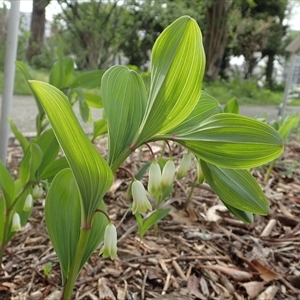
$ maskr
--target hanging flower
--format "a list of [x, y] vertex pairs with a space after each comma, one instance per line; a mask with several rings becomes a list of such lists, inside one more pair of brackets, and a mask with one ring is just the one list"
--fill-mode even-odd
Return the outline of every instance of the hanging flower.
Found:
[[148, 186], [148, 190], [151, 195], [155, 197], [161, 193], [161, 170], [159, 165], [156, 161], [152, 163], [149, 170], [149, 177]]
[[99, 255], [101, 255], [105, 258], [106, 258], [110, 257], [112, 261], [113, 260], [117, 257], [117, 234], [116, 227], [111, 223], [109, 223], [106, 227], [104, 235], [104, 244], [100, 251]]
[[132, 209], [132, 213], [134, 214], [137, 212], [141, 213], [145, 213], [148, 210], [152, 211], [152, 207], [147, 197], [145, 189], [143, 185], [140, 181], [136, 180], [133, 181], [131, 188], [133, 200]]
[[180, 163], [179, 168], [177, 174], [177, 179], [179, 180], [183, 178], [186, 174], [189, 168], [190, 168], [191, 162], [191, 153], [189, 152], [185, 154], [184, 155]]
[[36, 184], [33, 189], [32, 194], [32, 195], [34, 199], [38, 199], [41, 198], [41, 197], [43, 193], [43, 188], [37, 184]]
[[20, 231], [21, 229], [21, 222], [20, 217], [18, 213], [14, 213], [12, 220], [12, 224], [11, 231], [16, 232]]
[[167, 163], [165, 165], [163, 169], [162, 174], [161, 184], [163, 188], [167, 188], [171, 186], [173, 184], [175, 172], [175, 165], [172, 159], [169, 159]]
[[197, 169], [197, 180], [199, 184], [202, 184], [203, 183], [205, 178], [204, 177], [203, 171], [201, 167], [200, 160], [198, 161], [199, 160], [195, 160], [196, 165]]
[[32, 207], [33, 203], [33, 198], [31, 194], [28, 194], [25, 200], [24, 207], [23, 206], [23, 211], [30, 211]]

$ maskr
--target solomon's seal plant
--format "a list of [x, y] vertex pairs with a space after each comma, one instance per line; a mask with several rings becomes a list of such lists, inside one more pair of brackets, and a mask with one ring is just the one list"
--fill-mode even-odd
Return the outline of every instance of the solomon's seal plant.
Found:
[[[112, 258], [116, 257], [116, 232], [104, 213], [106, 209], [103, 198], [113, 182], [113, 175], [131, 153], [144, 144], [159, 140], [167, 141], [171, 140], [187, 148], [197, 159], [206, 181], [232, 213], [245, 222], [252, 222], [254, 213], [265, 215], [268, 213], [268, 201], [248, 169], [272, 160], [279, 156], [283, 150], [283, 141], [280, 135], [270, 126], [259, 121], [230, 113], [224, 113], [218, 101], [201, 90], [205, 61], [201, 32], [196, 22], [187, 15], [178, 19], [164, 30], [154, 44], [151, 61], [151, 81], [149, 93], [138, 73], [124, 66], [113, 66], [103, 75], [101, 83], [101, 93], [108, 126], [108, 156], [107, 161], [97, 152], [77, 121], [67, 97], [58, 89], [46, 83], [35, 81], [30, 82], [31, 88], [46, 113], [56, 138], [66, 157], [46, 170], [48, 175], [52, 174], [53, 178], [46, 197], [45, 214], [47, 229], [61, 265], [63, 293], [61, 299], [70, 299], [77, 276], [86, 261], [104, 238], [103, 254]], [[151, 209], [143, 187], [139, 181], [133, 181], [134, 200], [133, 209], [136, 214]], [[175, 173], [174, 163], [171, 158], [162, 169], [161, 187], [172, 185]], [[150, 193], [159, 193], [158, 183], [151, 178]]]

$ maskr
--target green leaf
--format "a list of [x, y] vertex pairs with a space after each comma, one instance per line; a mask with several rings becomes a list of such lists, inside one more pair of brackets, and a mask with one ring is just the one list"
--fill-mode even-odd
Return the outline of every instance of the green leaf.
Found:
[[114, 66], [107, 71], [102, 78], [101, 91], [105, 112], [107, 117], [109, 141], [108, 162], [111, 166], [115, 163], [121, 155], [122, 152], [127, 151], [135, 136], [141, 123], [145, 108], [146, 102], [146, 90], [143, 82], [138, 73], [124, 66]]
[[68, 275], [71, 264], [73, 261], [79, 238], [81, 222], [81, 217], [80, 196], [76, 182], [70, 169], [64, 169], [56, 175], [51, 184], [46, 198], [45, 211], [45, 219], [48, 232], [54, 249], [60, 262], [63, 280], [63, 284]]
[[15, 195], [15, 192], [14, 181], [11, 175], [4, 164], [3, 163], [1, 159], [0, 161], [0, 187], [2, 190], [7, 207], [8, 206], [11, 204], [14, 199]]
[[281, 125], [278, 130], [279, 133], [285, 141], [287, 139], [291, 131], [292, 130], [298, 127], [300, 115], [294, 115], [292, 116], [288, 116], [283, 120]]
[[143, 224], [140, 232], [140, 236], [143, 237], [148, 230], [155, 224], [159, 221], [166, 217], [169, 213], [171, 209], [172, 208], [163, 208], [165, 209], [160, 209], [156, 211], [147, 218]]
[[89, 107], [91, 107], [97, 109], [103, 108], [103, 102], [101, 97], [97, 95], [89, 93], [84, 93], [84, 96], [85, 100]]
[[233, 207], [226, 203], [224, 203], [224, 204], [230, 212], [240, 220], [247, 224], [253, 223], [254, 219], [254, 217], [252, 213], [245, 211], [240, 210], [234, 207]]
[[[20, 217], [21, 225], [21, 227], [25, 226], [32, 212], [33, 207], [28, 211], [24, 211], [24, 206], [26, 198], [29, 193], [32, 193], [32, 188], [30, 187], [28, 187], [22, 194], [14, 207], [14, 211], [18, 213]], [[21, 181], [19, 179], [15, 181], [15, 187], [16, 195], [18, 195], [24, 187]], [[10, 231], [7, 237], [7, 242], [17, 233], [15, 232]]]
[[68, 57], [63, 57], [65, 58], [61, 58], [56, 62], [54, 63], [50, 71], [49, 78], [49, 83], [60, 89], [67, 88], [69, 87], [74, 75], [74, 63], [72, 59]]
[[58, 159], [49, 163], [43, 170], [39, 177], [41, 178], [39, 179], [45, 180], [47, 179], [51, 181], [54, 177], [57, 174], [62, 170], [66, 168], [69, 168], [69, 165], [65, 157], [62, 157]]
[[145, 114], [139, 133], [134, 142], [134, 146], [138, 146], [145, 141], [147, 141], [157, 134], [163, 134], [170, 131], [184, 121], [193, 110], [200, 98], [202, 81], [205, 67], [205, 55], [202, 43], [202, 37], [201, 32], [195, 20], [187, 16], [183, 16], [175, 21], [162, 32], [156, 41], [152, 51], [151, 68], [151, 81], [150, 92]]
[[191, 131], [199, 126], [199, 124], [211, 116], [222, 112], [222, 109], [218, 101], [213, 97], [207, 93], [203, 91], [202, 90], [201, 95], [201, 96], [197, 104], [193, 110], [187, 118], [178, 126], [171, 130], [172, 131], [167, 134], [171, 134], [175, 135], [180, 134], [185, 134]]
[[54, 161], [58, 154], [59, 150], [59, 145], [56, 139], [52, 129], [48, 129], [50, 130], [45, 131], [41, 136], [36, 139], [36, 141], [38, 145], [42, 151], [43, 154], [41, 163], [37, 170], [36, 174], [38, 178], [40, 174], [41, 174], [46, 167], [53, 161]]
[[99, 120], [94, 122], [94, 123], [93, 140], [97, 138], [97, 137], [106, 133], [107, 133], [107, 121], [103, 119], [101, 119]]
[[105, 70], [95, 70], [97, 71], [93, 71], [85, 72], [81, 73], [80, 75], [76, 77], [70, 85], [71, 88], [75, 88], [79, 87], [88, 89], [92, 89], [100, 86], [102, 75], [103, 77], [104, 71]]
[[[24, 76], [27, 82], [30, 89], [31, 89], [29, 84], [28, 81], [34, 79], [32, 75], [29, 72], [26, 65], [22, 62], [20, 61], [16, 61], [15, 63], [17, 67], [21, 72]], [[35, 95], [34, 94], [35, 101], [40, 115], [42, 116], [44, 113], [44, 111], [41, 105]]]
[[[4, 243], [4, 230], [6, 215], [6, 204], [4, 199], [1, 195], [0, 197], [0, 217], [1, 215], [0, 222], [0, 240], [3, 245]], [[0, 163], [1, 165], [1, 160]]]
[[82, 210], [83, 222], [86, 225], [90, 224], [93, 215], [104, 195], [111, 185], [113, 180], [113, 175], [111, 170], [104, 159], [100, 155], [91, 143], [84, 132], [78, 121], [66, 96], [60, 91], [54, 87], [48, 84], [36, 81], [31, 81], [30, 84], [34, 92], [42, 103], [57, 139], [61, 147], [64, 152], [77, 183], [81, 195], [82, 203]]
[[80, 113], [81, 117], [84, 122], [89, 122], [87, 121], [91, 120], [91, 115], [89, 107], [86, 102], [84, 94], [81, 88], [78, 88], [74, 89], [74, 91], [77, 95], [77, 99], [79, 100], [79, 105]]
[[19, 142], [22, 148], [23, 152], [24, 153], [25, 153], [28, 147], [29, 143], [25, 136], [19, 131], [12, 119], [8, 118], [8, 120], [10, 124], [12, 130], [16, 138]]
[[226, 113], [230, 113], [239, 114], [240, 108], [239, 110], [239, 105], [237, 100], [235, 97], [233, 98], [227, 102], [224, 108], [224, 112]]
[[[102, 240], [103, 240], [104, 236], [105, 229], [108, 224], [108, 221], [106, 217], [103, 213], [99, 212], [95, 213], [93, 217], [91, 231], [85, 250], [80, 267], [80, 269], [81, 269], [89, 258], [99, 245]], [[104, 201], [100, 201], [100, 205], [98, 208], [106, 212], [107, 212], [106, 207]]]
[[40, 165], [42, 161], [43, 157], [43, 153], [36, 141], [32, 140], [21, 162], [20, 167], [20, 177], [21, 181], [24, 185], [29, 182], [36, 182], [37, 180], [36, 176], [36, 172]]
[[283, 140], [276, 130], [270, 126], [262, 122], [246, 117], [234, 114], [222, 113], [213, 116], [201, 123], [197, 129], [187, 134], [178, 135], [174, 138], [173, 136], [165, 136], [166, 139], [173, 139], [187, 148], [202, 159], [208, 162], [225, 168], [242, 169], [254, 167], [275, 159], [283, 152]]
[[142, 233], [143, 219], [140, 213], [138, 212], [136, 212], [134, 216], [135, 216], [137, 222], [139, 234], [141, 238], [142, 237]]
[[269, 205], [266, 197], [258, 184], [248, 170], [238, 170], [221, 168], [201, 160], [200, 162], [204, 175], [206, 181], [223, 202], [231, 206], [240, 210], [263, 215], [267, 214], [269, 210]]

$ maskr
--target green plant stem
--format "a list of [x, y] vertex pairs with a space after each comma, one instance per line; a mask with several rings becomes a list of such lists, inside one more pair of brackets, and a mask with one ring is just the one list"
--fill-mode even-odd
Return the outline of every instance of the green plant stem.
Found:
[[5, 246], [7, 246], [3, 243], [1, 243], [0, 246], [0, 270], [3, 268], [1, 267], [4, 254]]
[[71, 298], [76, 279], [80, 270], [80, 267], [85, 250], [90, 234], [91, 230], [89, 229], [81, 228], [80, 231], [80, 235], [76, 250], [74, 257], [74, 259], [69, 272], [68, 275], [67, 281], [65, 285], [62, 293], [61, 300], [70, 300]]
[[184, 205], [184, 209], [186, 210], [191, 201], [191, 198], [196, 184], [197, 178], [193, 181], [193, 182], [191, 186], [189, 194], [186, 200]]
[[270, 177], [272, 171], [274, 167], [275, 161], [274, 159], [270, 164], [266, 173], [265, 176], [264, 180], [265, 184], [267, 183]]
[[10, 212], [16, 205], [18, 201], [26, 190], [30, 187], [29, 186], [33, 184], [33, 182], [27, 182], [21, 190], [10, 206], [8, 207], [7, 212]]
[[14, 208], [16, 205], [18, 201], [31, 184], [30, 182], [29, 182], [25, 184], [25, 185], [19, 193], [12, 203], [7, 209], [5, 213], [5, 219], [3, 229], [3, 238], [1, 242], [0, 240], [0, 270], [4, 254], [5, 249], [8, 241], [7, 242], [7, 238], [9, 231], [9, 227], [8, 229], [10, 217], [11, 212]]

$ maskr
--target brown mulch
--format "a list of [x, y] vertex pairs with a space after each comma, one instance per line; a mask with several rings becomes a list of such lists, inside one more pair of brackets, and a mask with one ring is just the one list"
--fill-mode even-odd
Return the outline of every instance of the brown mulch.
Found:
[[[114, 261], [100, 258], [97, 250], [80, 273], [76, 285], [73, 299], [121, 299], [159, 299], [163, 300], [184, 299], [300, 299], [300, 149], [299, 136], [294, 136], [286, 145], [284, 155], [278, 160], [267, 184], [262, 183], [267, 166], [257, 168], [252, 172], [264, 190], [270, 202], [270, 213], [267, 217], [256, 216], [253, 224], [245, 225], [225, 210], [218, 198], [206, 184], [196, 185], [189, 206], [183, 209], [195, 174], [194, 168], [182, 181], [176, 181], [171, 197], [166, 201], [166, 205], [172, 208], [170, 214], [160, 222], [157, 237], [151, 229], [143, 239], [139, 239], [135, 220], [130, 211], [126, 193], [130, 180], [123, 171], [118, 172], [115, 183], [105, 199], [110, 216], [118, 230], [118, 258]], [[45, 227], [43, 209], [43, 200], [36, 202], [33, 213], [25, 227], [12, 240], [7, 247], [0, 275], [0, 299], [58, 299], [61, 288], [59, 263], [52, 247]], [[143, 149], [141, 153], [135, 153], [124, 165], [135, 173], [150, 158], [147, 149]], [[19, 146], [11, 146], [9, 150], [9, 168], [16, 176], [21, 155]], [[180, 147], [174, 147], [175, 158], [182, 155]], [[154, 149], [159, 153], [161, 145], [154, 145]], [[103, 145], [98, 144], [99, 151], [103, 153]], [[45, 275], [48, 266], [50, 273]]]

